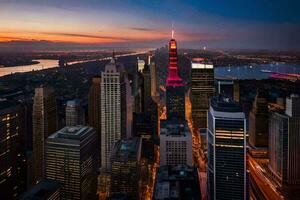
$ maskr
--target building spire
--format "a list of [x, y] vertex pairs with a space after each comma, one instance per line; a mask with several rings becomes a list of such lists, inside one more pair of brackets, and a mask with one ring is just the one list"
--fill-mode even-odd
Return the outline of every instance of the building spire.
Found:
[[172, 22], [172, 39], [174, 39], [174, 26]]
[[115, 52], [113, 48], [112, 54], [111, 63], [116, 63], [115, 54]]

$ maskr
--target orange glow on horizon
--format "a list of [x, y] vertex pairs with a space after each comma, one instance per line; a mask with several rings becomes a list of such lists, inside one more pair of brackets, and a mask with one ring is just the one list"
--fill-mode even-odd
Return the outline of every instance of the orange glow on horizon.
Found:
[[[0, 42], [21, 41], [39, 41], [62, 42], [79, 43], [86, 44], [109, 43], [138, 42], [143, 41], [147, 42], [162, 40], [168, 40], [169, 38], [168, 31], [154, 32], [143, 32], [131, 30], [121, 30], [113, 29], [105, 31], [101, 32], [101, 34], [97, 33], [83, 32], [78, 33], [76, 32], [42, 32], [15, 30], [4, 31], [0, 32]], [[198, 39], [193, 36], [182, 34], [178, 34], [178, 40], [183, 41], [190, 41]], [[171, 47], [172, 49], [176, 48], [176, 44], [172, 44]]]

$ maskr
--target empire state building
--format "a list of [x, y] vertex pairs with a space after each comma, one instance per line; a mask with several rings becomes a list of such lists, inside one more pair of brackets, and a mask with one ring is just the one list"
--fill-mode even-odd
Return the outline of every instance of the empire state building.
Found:
[[175, 39], [173, 37], [173, 30], [172, 32], [172, 38], [169, 42], [169, 67], [168, 65], [169, 71], [166, 87], [166, 100], [167, 114], [167, 118], [170, 119], [175, 118], [181, 120], [185, 120], [185, 86], [181, 78], [179, 77], [178, 72], [178, 68], [177, 61], [178, 63], [177, 48], [177, 43]]

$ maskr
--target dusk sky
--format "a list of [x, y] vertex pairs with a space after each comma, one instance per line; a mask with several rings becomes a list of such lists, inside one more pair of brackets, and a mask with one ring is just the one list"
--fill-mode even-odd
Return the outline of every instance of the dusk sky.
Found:
[[0, 0], [0, 48], [6, 48], [20, 44], [25, 45], [47, 45], [51, 43], [69, 45], [67, 44], [110, 46], [147, 47], [158, 47], [165, 44], [171, 36], [172, 23], [174, 25], [175, 37], [183, 48], [200, 48], [204, 46], [211, 48], [256, 49], [300, 49], [300, 1], [294, 0], [187, 0], [178, 1], [174, 0], [93, 0]]

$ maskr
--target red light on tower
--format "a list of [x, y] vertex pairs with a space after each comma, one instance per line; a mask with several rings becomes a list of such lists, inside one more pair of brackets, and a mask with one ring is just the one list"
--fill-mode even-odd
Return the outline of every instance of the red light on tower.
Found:
[[174, 34], [174, 32], [172, 29], [172, 38], [169, 42], [169, 74], [167, 80], [167, 86], [182, 86], [184, 85], [181, 78], [178, 75], [177, 60], [178, 62], [177, 49], [177, 43], [175, 39], [173, 38]]

